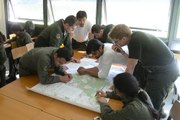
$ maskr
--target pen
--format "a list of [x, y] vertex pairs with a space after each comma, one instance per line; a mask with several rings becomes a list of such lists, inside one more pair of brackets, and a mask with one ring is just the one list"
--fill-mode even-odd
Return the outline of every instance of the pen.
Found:
[[[97, 95], [97, 94], [101, 95], [101, 93], [99, 92], [95, 94], [95, 98]], [[104, 87], [103, 87], [98, 91], [102, 91]]]

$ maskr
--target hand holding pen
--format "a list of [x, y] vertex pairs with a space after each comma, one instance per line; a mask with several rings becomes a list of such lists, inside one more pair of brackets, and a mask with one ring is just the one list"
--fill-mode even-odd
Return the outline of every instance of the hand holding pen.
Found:
[[95, 97], [96, 95], [96, 98], [98, 102], [107, 103], [107, 100], [104, 98], [108, 95], [104, 92], [102, 91], [97, 91]]

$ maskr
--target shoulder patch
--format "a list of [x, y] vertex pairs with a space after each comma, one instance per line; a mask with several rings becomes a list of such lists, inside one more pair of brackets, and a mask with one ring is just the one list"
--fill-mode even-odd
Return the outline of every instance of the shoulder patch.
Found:
[[48, 66], [44, 66], [44, 70], [43, 68], [44, 71], [48, 71]]
[[58, 39], [62, 36], [60, 34], [56, 34], [56, 38]]

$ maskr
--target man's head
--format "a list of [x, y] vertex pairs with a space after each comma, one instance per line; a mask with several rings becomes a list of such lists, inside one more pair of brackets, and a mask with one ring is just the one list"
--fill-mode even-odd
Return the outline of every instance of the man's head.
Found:
[[93, 54], [91, 55], [97, 59], [102, 55], [104, 50], [103, 51], [104, 47], [104, 44], [100, 41], [96, 39], [93, 39], [89, 41], [87, 45], [86, 52], [88, 54]]
[[57, 65], [57, 67], [61, 65], [66, 63], [66, 62], [70, 61], [72, 57], [72, 52], [71, 54], [70, 50], [65, 47], [61, 48], [60, 48], [55, 52], [54, 57], [54, 63], [56, 67]]
[[16, 23], [12, 25], [11, 29], [12, 33], [19, 34], [24, 31], [24, 29], [23, 25], [19, 24], [20, 23]]
[[69, 15], [69, 16], [65, 18], [64, 23], [64, 28], [68, 33], [72, 33], [70, 32], [74, 31], [74, 28], [75, 30], [77, 20], [75, 16], [71, 15]]
[[96, 39], [98, 39], [102, 38], [103, 34], [104, 27], [100, 25], [96, 24], [92, 26], [91, 31], [94, 35]]
[[87, 15], [85, 11], [78, 11], [76, 15], [76, 17], [78, 21], [78, 25], [81, 27], [83, 27], [84, 26], [87, 19]]
[[131, 37], [132, 32], [131, 31], [129, 27], [124, 24], [119, 24], [115, 26], [111, 29], [111, 30], [108, 35], [109, 35], [109, 39], [110, 37], [114, 42], [114, 43], [119, 45], [122, 46], [127, 45]]

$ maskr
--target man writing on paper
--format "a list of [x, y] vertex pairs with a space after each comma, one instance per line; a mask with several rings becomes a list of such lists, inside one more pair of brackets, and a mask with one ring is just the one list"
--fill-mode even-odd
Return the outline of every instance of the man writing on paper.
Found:
[[[92, 56], [99, 60], [99, 65], [95, 67], [91, 68], [89, 68], [79, 67], [78, 70], [77, 70], [80, 75], [88, 74], [89, 75], [100, 78], [105, 78], [107, 77], [112, 64], [115, 63], [122, 63], [120, 64], [126, 65], [127, 63], [127, 59], [128, 57], [127, 52], [128, 54], [127, 49], [124, 48], [126, 47], [122, 48], [126, 50], [125, 51], [123, 50], [120, 52], [115, 52], [112, 48], [113, 43], [103, 43], [100, 41], [96, 39], [93, 39], [88, 42], [87, 48], [86, 50], [87, 54], [92, 54]], [[120, 62], [119, 61], [120, 59]]]
[[[72, 79], [72, 75], [65, 72], [63, 69], [62, 65], [71, 60], [72, 55], [69, 49], [65, 48], [66, 47], [61, 48], [49, 47], [44, 47], [40, 48], [35, 48], [30, 51], [21, 57], [19, 64], [19, 71], [20, 77], [33, 74], [38, 74], [39, 79], [41, 84], [50, 84], [58, 82], [65, 82], [65, 83], [71, 80]], [[50, 69], [51, 70], [53, 69], [56, 74], [59, 74], [59, 76], [53, 76], [49, 74]]]

